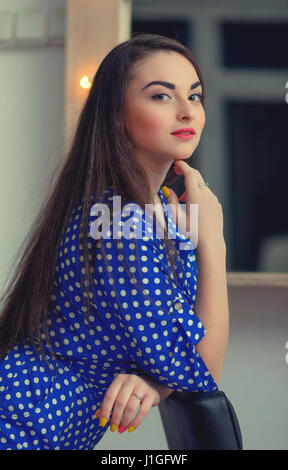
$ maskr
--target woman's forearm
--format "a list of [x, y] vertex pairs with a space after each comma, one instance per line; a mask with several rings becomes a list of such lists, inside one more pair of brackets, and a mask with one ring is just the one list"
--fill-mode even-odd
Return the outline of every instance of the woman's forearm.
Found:
[[[229, 313], [226, 268], [226, 247], [224, 242], [218, 242], [214, 244], [211, 243], [207, 246], [202, 245], [198, 250], [197, 256], [198, 282], [197, 292], [194, 310], [196, 314], [203, 324], [206, 332], [204, 337], [195, 347], [206, 365], [216, 383], [219, 381], [225, 356], [228, 341], [229, 329]], [[159, 392], [162, 400], [166, 398], [175, 391], [155, 381], [149, 376], [149, 379], [153, 381]], [[180, 392], [184, 395], [188, 392]]]
[[227, 285], [226, 264], [226, 249], [225, 242], [223, 240], [200, 247], [196, 256], [198, 272], [198, 282], [195, 306], [195, 313], [203, 324], [206, 331], [204, 338], [196, 345], [196, 349], [206, 365], [216, 383], [219, 381], [225, 356], [228, 341], [229, 331], [229, 311]]

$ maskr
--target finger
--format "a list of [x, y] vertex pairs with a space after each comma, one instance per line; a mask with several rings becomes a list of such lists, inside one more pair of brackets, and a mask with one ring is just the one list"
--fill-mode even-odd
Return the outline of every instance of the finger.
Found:
[[131, 423], [133, 419], [133, 422], [135, 418], [138, 414], [141, 409], [142, 403], [142, 399], [140, 402], [139, 400], [133, 393], [132, 395], [128, 401], [124, 412], [121, 421], [119, 428], [123, 427], [125, 429], [131, 428]]
[[111, 420], [111, 424], [115, 425], [120, 428], [117, 430], [122, 433], [127, 427], [129, 423], [133, 418], [139, 404], [139, 400], [133, 395], [134, 386], [131, 382], [131, 385], [126, 383], [119, 392], [114, 404], [113, 409]]
[[178, 227], [182, 233], [187, 239], [190, 235], [190, 219], [189, 204], [185, 204], [184, 208], [179, 202], [177, 194], [171, 188], [167, 188], [169, 192], [169, 197], [167, 192], [166, 195], [166, 199], [169, 205], [169, 208], [171, 212], [173, 220]]
[[186, 200], [186, 189], [184, 192], [179, 198], [180, 201], [185, 202]]
[[181, 160], [174, 160], [175, 166], [174, 170], [176, 174], [185, 176], [184, 177], [184, 182], [186, 191], [192, 183], [193, 184], [199, 186], [200, 183], [204, 183], [204, 180], [200, 172], [192, 167], [189, 166], [185, 161]]
[[116, 399], [120, 390], [122, 386], [121, 379], [121, 374], [118, 374], [109, 386], [106, 392], [102, 403], [100, 407], [97, 411], [97, 416], [99, 419], [101, 428], [102, 427], [104, 427], [109, 419], [110, 415]]
[[[187, 170], [189, 171], [184, 173], [184, 172], [180, 173], [184, 175], [184, 181], [185, 191], [181, 198], [183, 203], [184, 202], [197, 202], [199, 194], [198, 195], [199, 187], [199, 179], [197, 175], [194, 171], [194, 169]], [[201, 178], [200, 182], [204, 180], [202, 179]], [[185, 198], [185, 201], [182, 200]]]
[[201, 179], [202, 177], [201, 173], [196, 169], [189, 165], [186, 161], [179, 159], [180, 160], [176, 159], [178, 160], [174, 160], [174, 167], [176, 172], [182, 174], [192, 171], [197, 177]]
[[[180, 198], [181, 202], [199, 204], [200, 199], [202, 196], [201, 192], [207, 192], [214, 195], [210, 188], [206, 185], [200, 172], [195, 169], [190, 167], [185, 161], [179, 160], [176, 167], [178, 174], [183, 174], [184, 176], [185, 191]], [[204, 183], [204, 186], [203, 186], [199, 184]], [[187, 205], [186, 210], [187, 212]]]
[[146, 417], [148, 413], [152, 407], [153, 403], [152, 399], [147, 396], [148, 397], [144, 398], [136, 415], [133, 420], [129, 422], [128, 428], [128, 432], [131, 432], [139, 427]]
[[[174, 222], [178, 224], [179, 220], [179, 211], [181, 210], [179, 202], [178, 197], [174, 190], [171, 188], [164, 187], [163, 186], [163, 193], [171, 211], [173, 218]], [[165, 192], [164, 189], [164, 188], [165, 188]]]

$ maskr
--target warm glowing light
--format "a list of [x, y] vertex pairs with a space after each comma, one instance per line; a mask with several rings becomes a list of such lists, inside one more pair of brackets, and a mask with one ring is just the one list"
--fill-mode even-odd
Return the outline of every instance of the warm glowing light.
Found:
[[88, 76], [83, 76], [80, 80], [80, 85], [82, 88], [87, 89], [91, 88], [92, 84]]

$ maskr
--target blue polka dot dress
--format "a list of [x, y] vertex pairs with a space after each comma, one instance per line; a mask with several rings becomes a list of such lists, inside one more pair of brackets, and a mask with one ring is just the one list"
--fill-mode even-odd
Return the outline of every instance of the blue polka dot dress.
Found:
[[[163, 193], [159, 190], [169, 232], [179, 253], [179, 279], [175, 282], [170, 272], [167, 256], [158, 230], [143, 210], [135, 204], [128, 204], [121, 208], [118, 219], [113, 221], [114, 237], [111, 225], [102, 224], [105, 256], [100, 248], [97, 232], [98, 205], [92, 202], [89, 217], [89, 257], [96, 248], [95, 261], [92, 266], [93, 286], [89, 293], [92, 305], [88, 315], [84, 296], [88, 293], [82, 288], [84, 268], [83, 245], [83, 233], [80, 226], [82, 201], [75, 207], [59, 249], [52, 298], [54, 307], [49, 322], [49, 333], [56, 358], [50, 358], [48, 363], [41, 359], [32, 346], [24, 342], [16, 345], [0, 362], [0, 449], [59, 450], [92, 450], [109, 426], [110, 420], [103, 429], [94, 415], [101, 404], [108, 387], [118, 373], [147, 374], [160, 383], [176, 391], [205, 391], [218, 390], [217, 386], [195, 347], [205, 334], [204, 326], [194, 312], [197, 283], [197, 267], [192, 243], [178, 231]], [[106, 207], [114, 203], [113, 188], [105, 190]]]

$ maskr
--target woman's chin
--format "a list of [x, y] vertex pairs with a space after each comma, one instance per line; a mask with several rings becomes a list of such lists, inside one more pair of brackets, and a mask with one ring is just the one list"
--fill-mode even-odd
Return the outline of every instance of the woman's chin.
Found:
[[188, 154], [190, 155], [179, 155], [174, 158], [174, 160], [186, 160], [192, 157], [192, 154]]

